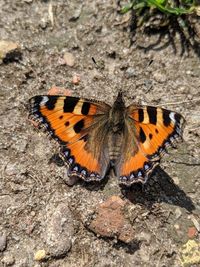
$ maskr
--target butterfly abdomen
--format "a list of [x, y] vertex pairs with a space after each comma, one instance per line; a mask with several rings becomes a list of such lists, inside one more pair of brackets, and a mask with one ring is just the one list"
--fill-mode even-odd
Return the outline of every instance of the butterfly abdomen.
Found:
[[110, 132], [110, 134], [108, 136], [108, 149], [109, 157], [110, 161], [114, 161], [113, 162], [117, 160], [121, 154], [122, 150], [122, 146], [123, 136], [122, 131], [120, 134], [119, 132], [117, 133]]

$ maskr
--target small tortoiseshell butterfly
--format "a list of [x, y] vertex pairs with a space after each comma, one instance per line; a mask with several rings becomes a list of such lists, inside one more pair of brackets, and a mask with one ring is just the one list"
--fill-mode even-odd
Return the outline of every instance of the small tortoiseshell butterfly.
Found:
[[68, 168], [68, 177], [79, 177], [87, 181], [99, 181], [104, 178], [109, 168], [113, 167], [120, 184], [130, 185], [137, 182], [145, 183], [149, 175], [157, 164], [169, 145], [173, 147], [177, 140], [181, 140], [184, 121], [183, 117], [179, 114], [162, 108], [147, 106], [142, 106], [133, 104], [126, 107], [120, 92], [112, 107], [109, 105], [101, 102], [69, 96], [43, 95], [35, 96], [29, 100], [30, 108], [30, 113], [29, 118], [36, 122], [46, 130], [60, 145], [60, 152], [62, 157]]

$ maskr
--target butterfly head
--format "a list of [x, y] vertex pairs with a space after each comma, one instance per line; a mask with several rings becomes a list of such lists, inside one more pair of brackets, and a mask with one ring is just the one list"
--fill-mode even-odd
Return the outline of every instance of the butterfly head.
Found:
[[119, 104], [117, 105], [121, 104], [124, 104], [123, 94], [122, 91], [119, 91], [116, 99], [114, 103], [115, 104]]

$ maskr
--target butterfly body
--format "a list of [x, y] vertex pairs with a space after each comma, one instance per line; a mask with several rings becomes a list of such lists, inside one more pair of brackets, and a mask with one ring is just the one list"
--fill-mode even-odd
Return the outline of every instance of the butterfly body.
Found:
[[33, 121], [37, 121], [54, 139], [60, 143], [61, 148], [60, 153], [68, 169], [68, 175], [71, 177], [76, 176], [88, 181], [99, 181], [104, 178], [108, 169], [113, 166], [116, 174], [119, 178], [119, 182], [128, 186], [136, 182], [140, 182], [145, 183], [149, 175], [157, 164], [168, 146], [172, 146], [181, 138], [184, 120], [180, 114], [160, 108], [148, 106], [138, 106], [133, 104], [126, 108], [121, 92], [111, 107], [105, 103], [96, 101], [67, 96], [36, 96], [30, 99], [30, 117]]

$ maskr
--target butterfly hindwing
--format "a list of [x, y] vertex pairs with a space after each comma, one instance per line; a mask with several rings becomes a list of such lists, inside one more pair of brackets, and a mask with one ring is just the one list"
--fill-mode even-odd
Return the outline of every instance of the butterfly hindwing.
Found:
[[[86, 180], [99, 180], [104, 177], [109, 164], [109, 160], [105, 152], [101, 147], [101, 140], [94, 148], [94, 140], [99, 137], [99, 132], [96, 131], [97, 125], [101, 125], [105, 121], [105, 117], [110, 107], [104, 103], [87, 100], [69, 96], [59, 96], [46, 95], [42, 96], [36, 96], [30, 99], [29, 103], [30, 105], [30, 113], [29, 118], [33, 121], [37, 123], [39, 127], [43, 127], [44, 130], [61, 145], [61, 155], [68, 168], [69, 177], [74, 175]], [[104, 128], [100, 126], [101, 136], [105, 135], [102, 130]]]
[[124, 148], [125, 154], [125, 160], [120, 160], [118, 168], [118, 174], [120, 179], [120, 183], [128, 185], [139, 181], [145, 183], [149, 175], [153, 170], [156, 165], [158, 165], [160, 159], [162, 155], [166, 152], [166, 147], [173, 146], [181, 139], [184, 121], [183, 117], [179, 114], [165, 109], [155, 107], [147, 106], [143, 106], [137, 107], [132, 105], [127, 108], [128, 116], [127, 120], [129, 125], [132, 130], [130, 134], [132, 139], [132, 143], [136, 144], [137, 148], [132, 155], [129, 152], [126, 156], [127, 147]]

